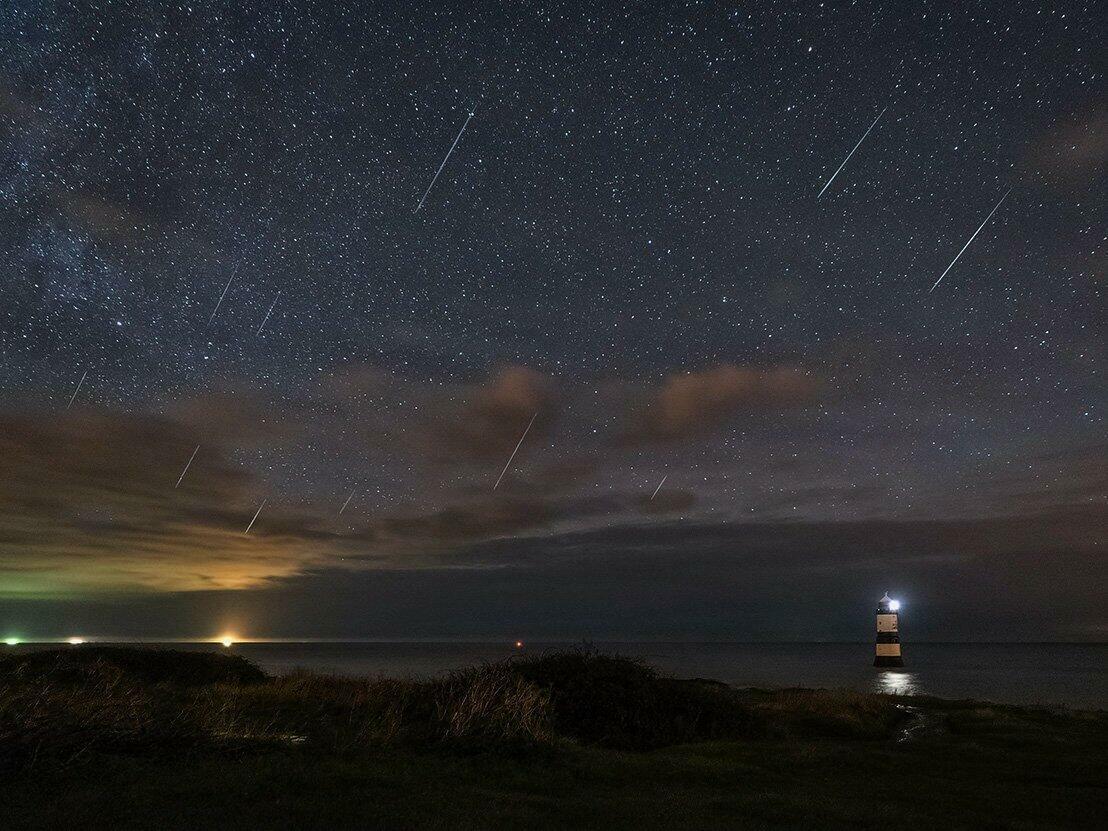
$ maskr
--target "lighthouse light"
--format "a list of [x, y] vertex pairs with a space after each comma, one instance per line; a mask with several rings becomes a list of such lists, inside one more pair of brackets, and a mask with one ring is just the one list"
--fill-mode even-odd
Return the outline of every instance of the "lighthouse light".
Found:
[[897, 600], [893, 600], [889, 603], [889, 607], [891, 611], [898, 611], [900, 607], [900, 602]]

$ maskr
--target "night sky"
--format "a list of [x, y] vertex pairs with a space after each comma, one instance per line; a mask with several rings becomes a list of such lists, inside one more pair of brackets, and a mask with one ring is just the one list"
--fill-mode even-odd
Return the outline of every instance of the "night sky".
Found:
[[1095, 3], [685, 4], [52, 3], [17, 0], [0, 9], [0, 630], [21, 636], [209, 637], [228, 628], [244, 637], [423, 638], [868, 639], [874, 602], [886, 589], [903, 599], [905, 639], [1108, 639], [1105, 237], [1108, 197], [1108, 101], [1103, 46], [1108, 17]]

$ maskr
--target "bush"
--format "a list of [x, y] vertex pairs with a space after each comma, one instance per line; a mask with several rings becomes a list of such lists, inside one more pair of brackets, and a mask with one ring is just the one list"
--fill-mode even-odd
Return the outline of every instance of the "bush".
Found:
[[584, 742], [622, 749], [643, 750], [692, 741], [750, 736], [762, 732], [750, 710], [740, 702], [736, 693], [725, 685], [707, 681], [684, 681], [662, 677], [652, 668], [637, 660], [615, 656], [607, 656], [584, 648], [574, 651], [558, 652], [513, 663], [514, 671], [548, 694], [552, 703], [554, 726], [557, 732]]
[[512, 670], [510, 664], [500, 663], [454, 672], [441, 681], [433, 682], [430, 690], [434, 703], [433, 737], [448, 743], [460, 741], [472, 745], [486, 746], [505, 745], [532, 745], [551, 742], [555, 737], [551, 715], [551, 702], [547, 694]]
[[735, 690], [718, 682], [671, 679], [638, 661], [584, 649], [481, 665], [432, 680], [356, 679], [299, 673], [271, 679], [240, 656], [109, 647], [41, 651], [0, 660], [0, 764], [25, 768], [47, 760], [61, 765], [99, 753], [253, 752], [277, 748], [307, 752], [357, 754], [388, 746], [508, 753], [555, 747], [566, 741], [639, 751], [680, 743], [786, 735], [876, 738], [888, 736], [908, 715], [883, 697], [855, 693], [800, 690], [769, 692]]
[[505, 664], [492, 664], [450, 674], [442, 679], [427, 681], [384, 679], [357, 679], [299, 673], [275, 679], [268, 684], [234, 689], [211, 688], [200, 693], [211, 700], [202, 708], [211, 712], [220, 702], [228, 722], [237, 726], [239, 732], [259, 737], [296, 738], [307, 747], [342, 753], [355, 753], [382, 746], [443, 747], [466, 750], [523, 748], [553, 741], [548, 699], [534, 686], [515, 675]]
[[263, 683], [267, 676], [241, 656], [180, 651], [118, 647], [85, 646], [34, 652], [0, 659], [0, 767], [25, 767], [40, 761], [68, 763], [96, 752], [156, 754], [236, 746], [235, 730], [225, 730], [227, 707], [197, 706], [197, 700], [187, 695], [189, 690]]
[[209, 738], [192, 711], [178, 707], [172, 699], [129, 677], [118, 667], [101, 661], [81, 665], [81, 673], [66, 672], [62, 680], [38, 676], [30, 683], [13, 683], [9, 676], [0, 683], [0, 767], [26, 767], [40, 760], [69, 763], [93, 752], [142, 753], [176, 751], [208, 742]]
[[49, 682], [80, 681], [87, 673], [97, 674], [105, 667], [113, 667], [136, 682], [187, 687], [214, 684], [238, 684], [261, 683], [267, 678], [262, 671], [244, 657], [230, 654], [109, 646], [84, 645], [61, 649], [45, 650], [0, 658], [0, 679]]

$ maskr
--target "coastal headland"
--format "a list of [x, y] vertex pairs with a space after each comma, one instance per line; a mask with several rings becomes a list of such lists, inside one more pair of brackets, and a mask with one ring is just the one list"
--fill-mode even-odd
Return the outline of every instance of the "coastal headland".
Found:
[[830, 690], [734, 688], [711, 680], [668, 678], [641, 662], [583, 648], [480, 665], [436, 679], [346, 678], [307, 673], [270, 677], [239, 655], [85, 645], [0, 657], [0, 826], [7, 828], [570, 828], [1087, 828], [1108, 802], [1108, 713]]

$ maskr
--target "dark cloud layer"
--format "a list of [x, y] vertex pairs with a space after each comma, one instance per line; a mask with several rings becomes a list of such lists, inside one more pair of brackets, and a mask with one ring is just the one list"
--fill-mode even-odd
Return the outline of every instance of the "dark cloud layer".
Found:
[[311, 533], [311, 527], [300, 520], [276, 533], [277, 544], [261, 545], [242, 536], [243, 520], [257, 494], [254, 477], [230, 463], [213, 447], [197, 455], [179, 489], [173, 485], [200, 438], [198, 433], [159, 417], [79, 410], [53, 417], [5, 416], [0, 427], [0, 455], [4, 460], [0, 483], [2, 541], [0, 564], [6, 594], [52, 594], [80, 590], [240, 588], [298, 570], [310, 555], [297, 549]]
[[813, 401], [818, 387], [811, 375], [792, 368], [752, 368], [726, 364], [704, 370], [668, 376], [658, 390], [653, 391], [642, 412], [637, 413], [625, 439], [632, 442], [672, 441], [702, 434], [744, 411], [764, 413]]
[[[691, 433], [682, 440], [674, 429], [661, 433], [667, 446], [704, 441], [696, 428], [744, 418], [748, 403], [764, 413], [787, 409], [813, 388], [788, 375], [728, 367], [633, 392], [624, 384], [623, 412], [593, 452], [558, 460], [543, 456], [541, 448], [493, 494], [485, 476], [442, 479], [436, 486], [423, 470], [414, 481], [434, 489], [434, 501], [384, 504], [343, 515], [318, 495], [298, 493], [240, 453], [243, 425], [266, 410], [251, 394], [224, 392], [175, 410], [175, 418], [84, 408], [53, 415], [9, 413], [2, 420], [0, 572], [6, 596], [58, 597], [83, 592], [273, 591], [284, 582], [336, 570], [428, 571], [427, 582], [444, 569], [526, 572], [580, 568], [618, 571], [631, 561], [659, 569], [664, 560], [791, 580], [837, 571], [880, 572], [892, 580], [897, 570], [973, 562], [981, 580], [993, 568], [990, 597], [1003, 585], [1042, 604], [1061, 584], [1042, 591], [1041, 575], [1055, 572], [1067, 590], [1084, 598], [1097, 582], [1105, 517], [1103, 446], [1034, 458], [1033, 473], [997, 472], [969, 483], [966, 490], [989, 496], [948, 510], [966, 517], [958, 520], [821, 522], [809, 515], [788, 523], [752, 522], [675, 482], [661, 489], [601, 486], [609, 469], [633, 464], [640, 454], [613, 442], [645, 396], [670, 408], [668, 425], [680, 424]], [[393, 447], [409, 414], [372, 415], [374, 446], [402, 458], [397, 472], [419, 470], [420, 459], [454, 446], [476, 474], [489, 462], [494, 472], [510, 450], [495, 433], [539, 406], [572, 406], [585, 392], [518, 367], [450, 389], [381, 376], [378, 382], [418, 403], [422, 419], [411, 444]], [[282, 441], [315, 446], [330, 432], [359, 432], [330, 382], [305, 395], [287, 429], [261, 432], [272, 456]], [[797, 505], [858, 503], [878, 512], [889, 495], [883, 488], [807, 484], [805, 467], [786, 463], [775, 476], [800, 476], [788, 487], [761, 494], [761, 514], [771, 518]], [[481, 426], [469, 438], [483, 449], [465, 455], [461, 438], [469, 425]], [[263, 498], [267, 506], [248, 537], [242, 532]], [[561, 440], [552, 418], [536, 442]], [[178, 488], [173, 485], [197, 444], [201, 449]], [[228, 400], [242, 411], [228, 421]], [[426, 432], [437, 423], [444, 435]]]
[[1100, 108], [1083, 113], [1077, 118], [1067, 119], [1033, 142], [1029, 157], [1030, 166], [1046, 183], [1068, 190], [1085, 190], [1094, 185], [1108, 168], [1108, 111]]
[[494, 377], [461, 393], [461, 401], [451, 401], [440, 419], [433, 418], [424, 425], [424, 436], [428, 450], [438, 458], [489, 461], [506, 458], [533, 417], [532, 436], [539, 441], [556, 416], [554, 387], [551, 380], [526, 367], [514, 366], [503, 370]]
[[[667, 488], [654, 501], [625, 489], [596, 491], [602, 465], [620, 465], [620, 452], [600, 449], [593, 455], [547, 457], [507, 476], [502, 491], [491, 494], [488, 482], [508, 457], [532, 416], [539, 414], [527, 439], [534, 449], [550, 439], [562, 405], [583, 397], [584, 390], [517, 365], [464, 385], [420, 384], [363, 367], [325, 381], [276, 413], [268, 406], [265, 392], [248, 383], [174, 401], [164, 417], [82, 407], [59, 414], [26, 413], [5, 415], [3, 438], [4, 549], [0, 555], [0, 571], [12, 575], [3, 592], [10, 595], [120, 590], [239, 589], [300, 573], [322, 563], [346, 562], [352, 567], [375, 567], [384, 562], [428, 565], [449, 559], [458, 545], [560, 528], [611, 522], [641, 512], [658, 515], [687, 512], [697, 503], [693, 492]], [[340, 518], [316, 493], [294, 490], [280, 468], [268, 469], [292, 448], [319, 447], [334, 433], [356, 435], [358, 452], [391, 454], [398, 477], [431, 466], [414, 480], [433, 489], [436, 501], [419, 500]], [[369, 411], [356, 404], [364, 394], [384, 392], [409, 404], [395, 412]], [[267, 504], [248, 537], [243, 532], [262, 500]], [[201, 448], [179, 487], [174, 484], [196, 446]], [[709, 418], [718, 423], [730, 413], [713, 403]], [[474, 479], [456, 478], [458, 469], [485, 472]], [[637, 394], [627, 393], [621, 406], [629, 413]], [[670, 386], [656, 395], [671, 400]], [[744, 374], [730, 367], [724, 377]]]
[[12, 619], [29, 620], [45, 630], [73, 627], [80, 631], [147, 636], [192, 632], [206, 635], [225, 625], [258, 637], [452, 637], [550, 639], [592, 638], [862, 640], [871, 636], [869, 618], [863, 613], [885, 589], [905, 598], [905, 624], [913, 640], [1101, 640], [1108, 629], [1102, 606], [1102, 568], [1095, 559], [1106, 518], [1103, 507], [1075, 511], [963, 521], [808, 523], [685, 523], [621, 525], [591, 532], [517, 538], [467, 546], [449, 567], [408, 569], [385, 566], [369, 572], [323, 569], [256, 591], [161, 594], [156, 601], [136, 597], [126, 603], [128, 618], [121, 625], [116, 601], [9, 606]]

